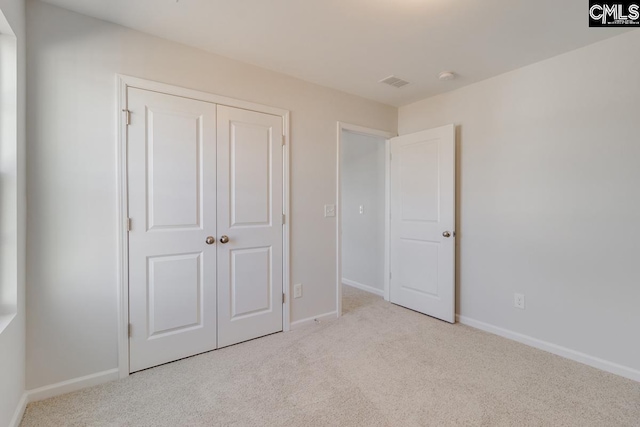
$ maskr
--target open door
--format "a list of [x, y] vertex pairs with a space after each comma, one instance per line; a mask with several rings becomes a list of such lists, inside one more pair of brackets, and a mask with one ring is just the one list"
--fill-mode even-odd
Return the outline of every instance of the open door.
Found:
[[391, 261], [390, 298], [391, 302], [451, 323], [455, 322], [455, 132], [454, 124], [391, 139], [390, 190], [391, 215], [390, 236], [390, 255]]

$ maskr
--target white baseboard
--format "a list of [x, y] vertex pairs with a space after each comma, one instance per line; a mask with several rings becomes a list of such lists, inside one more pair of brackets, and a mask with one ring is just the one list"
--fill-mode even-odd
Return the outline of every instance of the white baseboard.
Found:
[[290, 326], [291, 331], [320, 322], [326, 321], [333, 320], [337, 318], [337, 312], [333, 311], [328, 313], [292, 322]]
[[513, 340], [577, 362], [585, 364], [595, 368], [640, 382], [640, 371], [629, 367], [595, 357], [587, 354], [564, 347], [535, 338], [463, 316], [456, 315], [456, 319], [462, 324]]
[[13, 416], [8, 426], [9, 427], [19, 427], [23, 417], [26, 407], [28, 401], [28, 397], [26, 391], [22, 396], [17, 406]]
[[116, 368], [81, 377], [42, 387], [26, 391], [28, 404], [29, 403], [46, 399], [104, 383], [119, 379], [119, 369]]
[[367, 285], [351, 280], [343, 278], [342, 279], [342, 283], [349, 286], [377, 295], [381, 297], [384, 297], [384, 290], [380, 289]]

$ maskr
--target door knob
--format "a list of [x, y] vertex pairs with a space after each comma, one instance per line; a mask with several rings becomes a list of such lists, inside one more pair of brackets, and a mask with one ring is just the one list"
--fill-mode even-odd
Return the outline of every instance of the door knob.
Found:
[[205, 241], [207, 243], [205, 244], [211, 245], [215, 243], [215, 238], [212, 236], [208, 236]]
[[221, 235], [220, 242], [224, 244], [225, 244], [229, 242], [229, 237], [225, 235], [223, 235], [222, 237]]
[[446, 238], [447, 238], [451, 237], [451, 233], [448, 231], [446, 231], [441, 234]]

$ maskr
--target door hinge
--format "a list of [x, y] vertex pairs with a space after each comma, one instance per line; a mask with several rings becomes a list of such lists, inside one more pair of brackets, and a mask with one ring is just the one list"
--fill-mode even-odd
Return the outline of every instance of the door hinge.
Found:
[[131, 111], [127, 109], [125, 109], [121, 110], [125, 113], [125, 119], [126, 125], [130, 125], [131, 121]]
[[132, 220], [131, 218], [127, 218], [127, 231], [131, 231], [132, 229]]
[[390, 281], [392, 278], [392, 274], [390, 271], [389, 276]]
[[282, 135], [282, 145], [284, 146], [286, 142], [286, 138], [285, 135]]
[[128, 337], [132, 337], [132, 325], [130, 322], [128, 325]]
[[282, 293], [282, 303], [285, 304], [285, 293]]
[[283, 226], [286, 222], [286, 215], [284, 214], [282, 214], [282, 224]]

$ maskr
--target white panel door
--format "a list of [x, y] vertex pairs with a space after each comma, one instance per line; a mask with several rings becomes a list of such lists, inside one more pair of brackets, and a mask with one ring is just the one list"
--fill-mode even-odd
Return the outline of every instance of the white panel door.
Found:
[[391, 302], [452, 323], [455, 321], [455, 136], [453, 124], [442, 127], [390, 139], [392, 160], [390, 168], [391, 182], [391, 265], [390, 298]]
[[217, 132], [218, 136], [218, 238], [218, 347], [226, 346], [282, 330], [283, 254], [282, 234], [283, 192], [283, 153], [282, 148], [283, 128], [282, 117], [224, 106], [218, 106]]
[[216, 105], [209, 103], [138, 89], [128, 89], [128, 107], [131, 112], [131, 123], [128, 129], [128, 154], [129, 216], [132, 220], [132, 228], [129, 234], [129, 292], [131, 333], [130, 342], [130, 372], [136, 371], [210, 350], [216, 349], [216, 244], [206, 244], [207, 236], [216, 236]]

